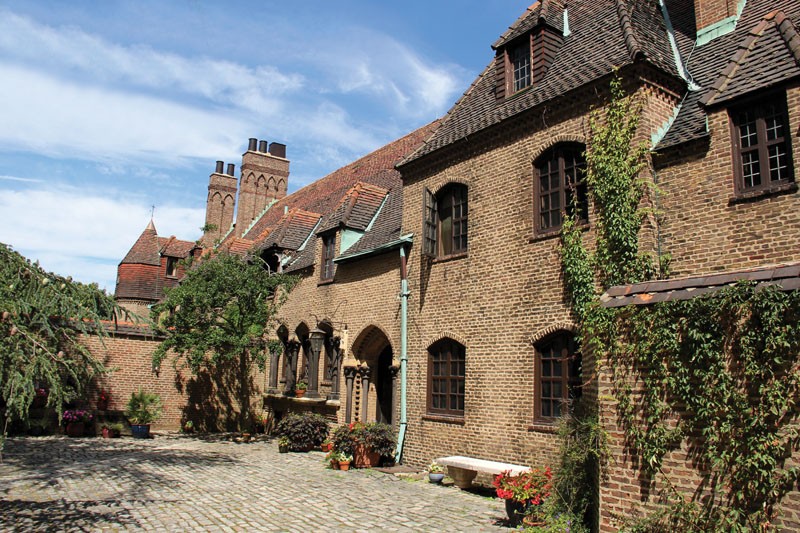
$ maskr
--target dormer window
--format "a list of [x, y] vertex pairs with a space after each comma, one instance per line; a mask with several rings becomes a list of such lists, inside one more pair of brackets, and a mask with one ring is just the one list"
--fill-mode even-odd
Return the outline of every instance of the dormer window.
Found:
[[515, 93], [531, 85], [531, 52], [529, 43], [527, 42], [513, 49], [512, 54], [513, 82], [513, 89]]
[[178, 259], [174, 257], [168, 257], [166, 264], [166, 277], [177, 277], [177, 273]]
[[336, 233], [331, 233], [322, 237], [322, 256], [320, 281], [326, 282], [329, 281], [333, 281], [335, 270], [335, 266], [333, 260], [335, 256]]

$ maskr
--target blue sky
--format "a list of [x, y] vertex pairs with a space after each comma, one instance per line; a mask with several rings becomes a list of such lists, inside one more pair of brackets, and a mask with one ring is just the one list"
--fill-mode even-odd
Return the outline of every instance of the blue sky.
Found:
[[149, 221], [152, 205], [159, 235], [195, 240], [203, 223], [208, 180], [217, 159], [236, 164], [237, 171], [249, 137], [284, 143], [291, 163], [290, 192], [444, 114], [492, 59], [490, 45], [525, 9], [530, 2], [506, 0], [424, 1], [243, 1], [209, 2], [201, 0], [92, 2], [0, 1], [0, 240], [49, 270], [87, 282], [95, 282], [113, 293], [117, 265]]

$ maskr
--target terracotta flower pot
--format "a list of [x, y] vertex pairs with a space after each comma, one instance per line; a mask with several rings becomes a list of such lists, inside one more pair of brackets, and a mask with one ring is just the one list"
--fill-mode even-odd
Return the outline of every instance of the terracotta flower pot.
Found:
[[304, 396], [306, 392], [306, 389], [296, 389], [295, 392], [295, 397], [300, 398]]
[[321, 451], [327, 453], [328, 451], [329, 453], [332, 448], [332, 443], [324, 443], [320, 445], [320, 447]]
[[372, 451], [372, 449], [362, 444], [357, 444], [354, 449], [354, 466], [357, 468], [368, 468], [377, 466], [381, 456], [376, 452]]
[[349, 470], [350, 466], [350, 462], [339, 462], [338, 465], [340, 470], [346, 471]]

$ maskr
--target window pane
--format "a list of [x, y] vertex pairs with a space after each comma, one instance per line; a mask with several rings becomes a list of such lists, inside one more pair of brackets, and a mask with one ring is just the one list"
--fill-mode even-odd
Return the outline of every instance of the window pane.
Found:
[[742, 170], [744, 185], [747, 188], [755, 187], [761, 184], [760, 167], [759, 157], [757, 151], [752, 151], [748, 152], [742, 153]]
[[788, 154], [785, 151], [785, 145], [782, 143], [769, 146], [769, 161], [770, 181], [789, 180]]
[[739, 115], [739, 127], [741, 147], [746, 148], [757, 144], [757, 127], [754, 114], [750, 112], [744, 112]]

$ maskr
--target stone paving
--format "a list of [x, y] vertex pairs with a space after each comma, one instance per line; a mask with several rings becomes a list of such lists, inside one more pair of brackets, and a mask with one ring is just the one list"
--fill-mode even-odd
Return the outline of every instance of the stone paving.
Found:
[[39, 438], [10, 438], [6, 443], [0, 470], [0, 530], [5, 531], [315, 531], [464, 531], [505, 532], [503, 501], [480, 494], [368, 470], [335, 471], [325, 468], [323, 452], [279, 454], [274, 441], [238, 444], [220, 437], [192, 437], [177, 435], [160, 435], [150, 440], [51, 437]]

